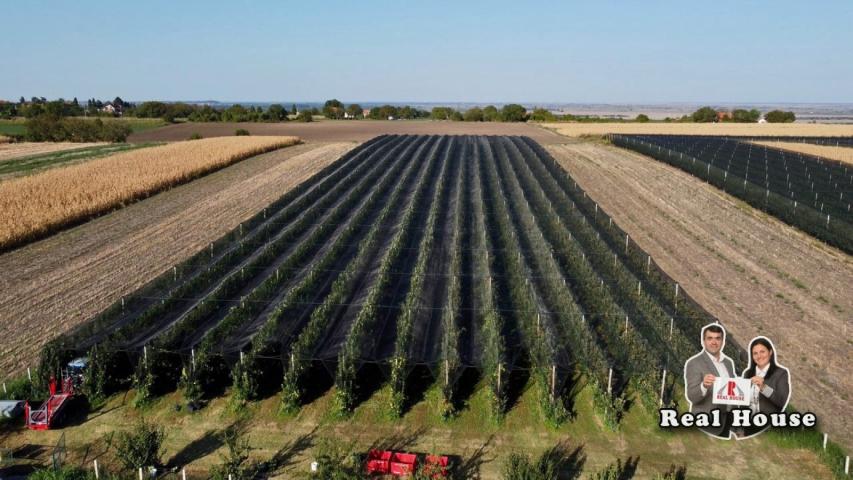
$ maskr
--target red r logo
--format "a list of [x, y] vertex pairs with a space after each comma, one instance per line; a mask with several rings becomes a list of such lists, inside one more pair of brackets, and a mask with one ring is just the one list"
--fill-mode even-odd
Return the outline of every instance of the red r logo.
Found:
[[735, 389], [736, 385], [734, 381], [729, 381], [728, 384], [728, 396], [735, 396]]

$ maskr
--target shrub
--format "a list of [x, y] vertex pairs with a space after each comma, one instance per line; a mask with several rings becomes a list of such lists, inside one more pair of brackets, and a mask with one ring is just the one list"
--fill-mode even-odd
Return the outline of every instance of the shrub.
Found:
[[640, 123], [644, 123], [649, 122], [650, 119], [649, 118], [646, 114], [641, 114], [643, 113], [636, 115], [635, 121]]
[[768, 123], [791, 123], [795, 121], [796, 117], [793, 112], [787, 111], [774, 110], [769, 112], [765, 116], [765, 118]]
[[313, 122], [313, 115], [311, 111], [306, 109], [306, 110], [301, 111], [297, 116], [297, 120], [303, 122]]
[[223, 443], [227, 448], [227, 453], [221, 456], [222, 464], [212, 467], [211, 472], [211, 478], [214, 480], [242, 480], [254, 478], [257, 468], [257, 464], [247, 464], [251, 448], [243, 432], [239, 426], [230, 426], [224, 430], [220, 437]]
[[67, 466], [57, 470], [49, 467], [35, 471], [27, 477], [30, 480], [88, 480], [94, 478], [94, 474], [79, 467]]
[[326, 480], [354, 480], [363, 478], [360, 459], [354, 454], [355, 446], [353, 443], [345, 444], [335, 439], [328, 438], [319, 440], [315, 453], [318, 466], [318, 470], [311, 478]]
[[249, 136], [250, 134], [250, 132], [248, 130], [240, 128], [242, 129], [236, 129], [235, 134], [237, 136]]
[[134, 471], [141, 467], [156, 466], [161, 465], [162, 445], [165, 435], [164, 429], [152, 423], [148, 423], [143, 419], [129, 432], [120, 432], [116, 444], [116, 456], [122, 463], [125, 470]]
[[202, 136], [202, 135], [196, 132], [194, 132], [189, 136], [188, 140], [196, 140], [204, 138]]

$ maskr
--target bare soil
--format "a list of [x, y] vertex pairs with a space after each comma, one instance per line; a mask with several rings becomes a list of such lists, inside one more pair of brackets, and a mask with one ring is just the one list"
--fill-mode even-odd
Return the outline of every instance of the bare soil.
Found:
[[362, 142], [382, 134], [411, 134], [434, 135], [442, 134], [461, 135], [527, 135], [542, 144], [563, 143], [565, 138], [555, 133], [532, 124], [520, 123], [463, 122], [418, 120], [394, 121], [378, 121], [370, 120], [344, 121], [323, 120], [311, 123], [290, 122], [286, 123], [182, 123], [132, 134], [128, 140], [133, 143], [142, 142], [177, 141], [186, 140], [195, 132], [203, 137], [232, 136], [237, 129], [246, 129], [253, 135], [293, 135], [310, 142], [334, 142], [349, 141]]
[[[776, 344], [778, 362], [789, 368], [792, 376], [792, 402], [798, 409], [816, 412], [823, 430], [848, 449], [853, 448], [853, 424], [850, 413], [853, 379], [848, 370], [853, 360], [853, 343], [848, 332], [853, 316], [853, 258], [759, 211], [682, 171], [644, 156], [610, 146], [586, 143], [547, 147], [549, 151], [604, 210], [704, 307], [717, 318], [743, 346], [756, 335], [766, 335]], [[747, 365], [735, 365], [739, 372]]]
[[355, 146], [351, 143], [298, 145], [251, 158], [188, 184], [165, 192], [46, 239], [0, 256], [0, 363], [0, 371], [6, 377], [36, 365], [38, 354], [43, 344], [91, 317], [230, 230]]

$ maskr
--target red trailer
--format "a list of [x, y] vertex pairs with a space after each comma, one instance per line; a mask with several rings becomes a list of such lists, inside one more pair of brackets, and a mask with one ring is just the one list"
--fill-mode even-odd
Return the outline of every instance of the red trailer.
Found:
[[42, 405], [39, 409], [32, 410], [28, 400], [25, 404], [25, 417], [26, 425], [29, 429], [36, 430], [47, 430], [53, 428], [61, 417], [68, 402], [73, 395], [73, 380], [69, 377], [62, 379], [61, 392], [56, 392], [56, 381], [51, 379], [50, 391], [51, 395]]
[[[368, 452], [365, 464], [365, 470], [368, 475], [385, 475], [404, 476], [413, 475], [417, 469], [419, 455], [412, 453], [373, 449]], [[426, 455], [423, 462], [423, 472], [431, 478], [444, 478], [448, 477], [449, 460], [447, 456]]]

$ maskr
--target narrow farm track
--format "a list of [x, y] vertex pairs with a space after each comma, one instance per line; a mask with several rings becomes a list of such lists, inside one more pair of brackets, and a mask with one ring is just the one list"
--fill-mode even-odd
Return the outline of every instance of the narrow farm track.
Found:
[[[848, 411], [853, 382], [845, 367], [853, 360], [849, 340], [853, 298], [848, 294], [853, 281], [853, 258], [748, 206], [685, 172], [644, 156], [612, 147], [580, 143], [548, 147], [549, 151], [578, 183], [668, 273], [678, 280], [691, 295], [728, 328], [733, 338], [744, 344], [758, 334], [768, 335], [779, 349], [779, 362], [790, 369], [792, 377], [792, 402], [797, 408], [816, 412], [824, 420], [822, 427], [849, 449], [853, 443], [853, 425]], [[697, 343], [688, 328], [688, 340]], [[745, 368], [744, 362], [737, 362], [737, 370]]]
[[0, 323], [0, 370], [13, 373], [35, 365], [39, 350], [44, 343], [83, 322], [235, 227], [241, 222], [351, 149], [354, 144], [306, 144], [261, 155], [180, 187], [176, 188], [57, 235], [0, 256], [0, 268], [4, 273], [0, 279]]

